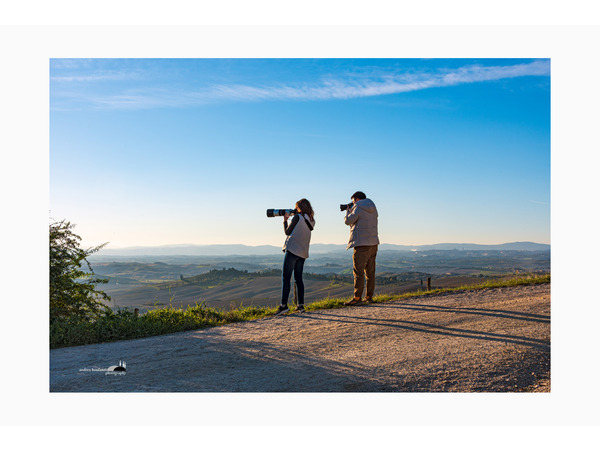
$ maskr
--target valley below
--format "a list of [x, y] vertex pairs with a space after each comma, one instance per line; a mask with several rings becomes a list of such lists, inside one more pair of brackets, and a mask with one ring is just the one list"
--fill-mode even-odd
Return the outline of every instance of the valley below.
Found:
[[[106, 305], [114, 309], [124, 308], [137, 309], [142, 313], [150, 309], [165, 307], [184, 307], [200, 303], [227, 310], [242, 306], [276, 306], [281, 300], [281, 268], [283, 254], [261, 255], [228, 255], [220, 256], [198, 255], [114, 255], [89, 257], [95, 276], [109, 281], [97, 287], [112, 298]], [[454, 250], [399, 251], [382, 249], [377, 255], [376, 294], [399, 294], [426, 289], [428, 277], [432, 289], [463, 286], [478, 283], [487, 279], [499, 279], [527, 273], [550, 273], [550, 251]], [[308, 303], [326, 298], [343, 298], [352, 296], [352, 252], [338, 251], [313, 254], [306, 262], [304, 272], [305, 302]], [[289, 300], [293, 304], [293, 291]]]

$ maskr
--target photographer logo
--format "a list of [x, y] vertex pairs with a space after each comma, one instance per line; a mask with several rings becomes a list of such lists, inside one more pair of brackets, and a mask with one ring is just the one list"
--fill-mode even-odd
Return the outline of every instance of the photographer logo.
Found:
[[126, 362], [121, 360], [120, 360], [118, 365], [114, 365], [107, 368], [87, 368], [79, 369], [79, 372], [102, 372], [106, 375], [112, 375], [121, 376], [126, 375]]

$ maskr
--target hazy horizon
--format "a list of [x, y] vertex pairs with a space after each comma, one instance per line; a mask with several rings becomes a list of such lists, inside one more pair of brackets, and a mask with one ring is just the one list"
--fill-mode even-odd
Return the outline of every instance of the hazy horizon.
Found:
[[[219, 243], [207, 244], [185, 243], [167, 244], [145, 245], [134, 245], [118, 247], [107, 245], [104, 249], [112, 249], [116, 250], [120, 249], [140, 247], [166, 247], [170, 246], [174, 247], [181, 246], [236, 246], [257, 247], [270, 246], [281, 247], [281, 244], [245, 244], [239, 242], [230, 244]], [[424, 243], [416, 244], [412, 243], [408, 244], [384, 242], [381, 242], [380, 245], [402, 246], [410, 247], [429, 246], [437, 245], [458, 244], [484, 245], [490, 246], [524, 242], [542, 245], [552, 245], [548, 242], [518, 241], [514, 241], [510, 242], [498, 242], [494, 243], [488, 242], [446, 242]], [[310, 245], [346, 245], [348, 242], [311, 242]]]
[[[256, 246], [241, 244], [210, 244], [206, 245], [190, 244], [168, 244], [155, 246], [135, 246], [115, 248], [106, 247], [94, 254], [101, 258], [114, 257], [154, 256], [158, 257], [163, 256], [240, 256], [281, 255], [282, 245], [260, 245]], [[443, 243], [419, 245], [404, 245], [381, 243], [379, 247], [380, 253], [390, 252], [421, 252], [445, 250], [480, 251], [516, 251], [520, 252], [527, 251], [535, 252], [542, 251], [549, 251], [551, 248], [550, 244], [527, 242], [511, 242], [513, 243], [490, 244], [464, 243]], [[347, 252], [347, 243], [312, 243], [310, 247], [311, 256], [333, 255]]]

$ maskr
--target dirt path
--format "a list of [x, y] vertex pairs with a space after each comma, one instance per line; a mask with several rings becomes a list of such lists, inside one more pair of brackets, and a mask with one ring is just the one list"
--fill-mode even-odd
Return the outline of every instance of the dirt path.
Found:
[[[101, 392], [370, 392], [378, 391], [445, 392], [550, 391], [550, 284], [436, 295], [368, 305], [287, 315], [208, 329], [142, 339], [50, 350], [50, 391]], [[113, 375], [103, 369], [118, 364], [120, 359], [126, 362], [126, 375]]]

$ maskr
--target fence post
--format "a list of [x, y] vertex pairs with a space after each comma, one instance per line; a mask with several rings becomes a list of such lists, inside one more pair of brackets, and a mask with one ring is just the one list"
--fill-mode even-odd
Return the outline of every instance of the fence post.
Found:
[[297, 285], [295, 279], [294, 281], [294, 290], [293, 288], [294, 296], [294, 301], [293, 299], [294, 306], [297, 306], [298, 304], [298, 300]]
[[137, 308], [135, 308], [134, 311], [134, 316], [137, 317], [138, 317], [139, 313], [139, 309]]
[[427, 280], [427, 291], [431, 290], [431, 277], [428, 277]]

